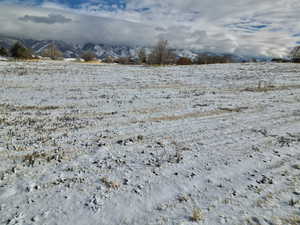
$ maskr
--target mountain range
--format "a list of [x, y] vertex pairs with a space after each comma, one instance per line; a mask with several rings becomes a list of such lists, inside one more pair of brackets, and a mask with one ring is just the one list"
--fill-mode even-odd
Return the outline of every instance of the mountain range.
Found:
[[[137, 58], [139, 50], [144, 46], [135, 46], [135, 47], [123, 45], [112, 45], [100, 43], [90, 43], [80, 44], [68, 43], [64, 41], [58, 40], [42, 40], [24, 39], [4, 36], [0, 36], [0, 47], [3, 47], [9, 49], [14, 43], [18, 41], [28, 48], [32, 49], [35, 54], [41, 54], [50, 44], [54, 44], [63, 54], [64, 58], [78, 58], [84, 52], [89, 51], [94, 52], [99, 59], [104, 59], [108, 57], [117, 58], [124, 57], [128, 57]], [[232, 54], [218, 54], [210, 52], [205, 52], [197, 50], [181, 49], [172, 49], [175, 54], [179, 57], [186, 57], [194, 59], [200, 54], [219, 55], [229, 55], [237, 62], [251, 59], [249, 57], [239, 56]], [[151, 47], [145, 47], [146, 52], [148, 53], [151, 51]]]

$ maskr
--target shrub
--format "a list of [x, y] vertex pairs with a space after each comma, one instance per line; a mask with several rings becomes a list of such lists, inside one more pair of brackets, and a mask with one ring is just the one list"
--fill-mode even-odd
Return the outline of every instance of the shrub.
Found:
[[48, 57], [52, 59], [53, 60], [57, 60], [63, 57], [63, 53], [54, 45], [56, 44], [50, 44], [43, 52], [42, 56], [44, 57]]
[[147, 55], [145, 49], [146, 48], [143, 48], [139, 50], [138, 55], [139, 63], [143, 64], [147, 62]]
[[127, 65], [137, 64], [137, 61], [130, 57], [121, 57], [113, 61], [120, 64], [126, 64], [124, 65], [128, 64]]
[[121, 57], [119, 58], [114, 60], [115, 63], [124, 64], [129, 64], [130, 59], [128, 58], [130, 57]]
[[97, 58], [95, 53], [90, 51], [86, 51], [88, 52], [84, 52], [81, 56], [82, 59], [84, 59], [84, 61], [88, 62], [89, 61], [93, 61], [97, 59], [95, 58]]
[[190, 58], [184, 57], [182, 57], [178, 59], [176, 63], [178, 65], [189, 65], [193, 64], [192, 60]]
[[171, 64], [175, 63], [176, 57], [169, 48], [168, 45], [168, 41], [166, 40], [160, 40], [153, 49], [151, 53], [148, 57], [148, 64], [152, 64], [161, 65]]
[[11, 56], [15, 58], [26, 59], [32, 59], [32, 54], [31, 50], [30, 50], [25, 47], [19, 42], [18, 42], [14, 44], [10, 50], [10, 52]]
[[230, 56], [225, 55], [223, 56], [212, 55], [204, 54], [200, 54], [195, 61], [196, 64], [209, 64], [224, 63], [228, 63], [233, 62], [233, 61]]
[[203, 220], [204, 220], [204, 216], [201, 210], [197, 208], [195, 209], [193, 209], [192, 216], [191, 215], [191, 220], [195, 222], [199, 222]]
[[109, 56], [103, 60], [103, 62], [108, 63], [114, 63], [115, 61], [115, 59], [113, 57]]
[[0, 56], [8, 56], [8, 52], [4, 47], [0, 47]]
[[270, 61], [272, 62], [281, 63], [286, 63], [291, 62], [291, 60], [282, 58], [274, 58]]

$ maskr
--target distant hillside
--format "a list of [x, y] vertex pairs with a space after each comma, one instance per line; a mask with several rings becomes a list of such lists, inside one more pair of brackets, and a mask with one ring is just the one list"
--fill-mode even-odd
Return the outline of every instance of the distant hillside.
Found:
[[[52, 40], [40, 40], [24, 39], [20, 39], [12, 37], [5, 37], [1, 36], [0, 39], [0, 45], [6, 48], [10, 48], [16, 41], [22, 42], [27, 48], [31, 48], [36, 54], [41, 54], [45, 48], [47, 48], [53, 42], [57, 47], [63, 54], [65, 58], [75, 58], [79, 57], [82, 53], [86, 51], [90, 51], [94, 52], [99, 59], [104, 59], [108, 57], [118, 58], [123, 57], [127, 57], [138, 58], [138, 52], [141, 48], [141, 46], [134, 47], [128, 46], [118, 45], [114, 45], [87, 43], [82, 45], [76, 44], [68, 43], [64, 41]], [[219, 55], [230, 55], [235, 61], [239, 62], [247, 59], [247, 58], [234, 55], [230, 54], [219, 54], [208, 52], [203, 52], [195, 50], [181, 49], [173, 49], [174, 53], [179, 57], [186, 57], [194, 59], [200, 54]], [[146, 52], [150, 52], [152, 48], [146, 48]]]

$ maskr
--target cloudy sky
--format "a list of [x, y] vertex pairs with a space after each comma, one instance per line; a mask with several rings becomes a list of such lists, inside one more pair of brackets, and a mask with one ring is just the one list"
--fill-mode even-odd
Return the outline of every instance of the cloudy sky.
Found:
[[15, 36], [24, 38], [47, 39], [55, 39], [81, 43], [90, 42], [113, 44], [142, 45], [150, 46], [160, 39], [167, 39], [173, 47], [180, 48], [195, 49], [214, 52], [261, 56], [285, 56], [291, 48], [300, 43], [300, 0], [294, 0], [45, 0], [0, 0], [0, 35]]

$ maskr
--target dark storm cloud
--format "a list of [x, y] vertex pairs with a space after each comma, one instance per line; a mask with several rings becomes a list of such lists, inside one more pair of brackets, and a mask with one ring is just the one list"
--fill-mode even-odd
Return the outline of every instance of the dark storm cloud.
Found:
[[72, 21], [72, 19], [71, 19], [59, 14], [50, 14], [47, 16], [40, 16], [26, 15], [22, 17], [19, 18], [19, 20], [27, 22], [40, 23], [51, 24], [62, 23], [60, 24], [68, 23]]

